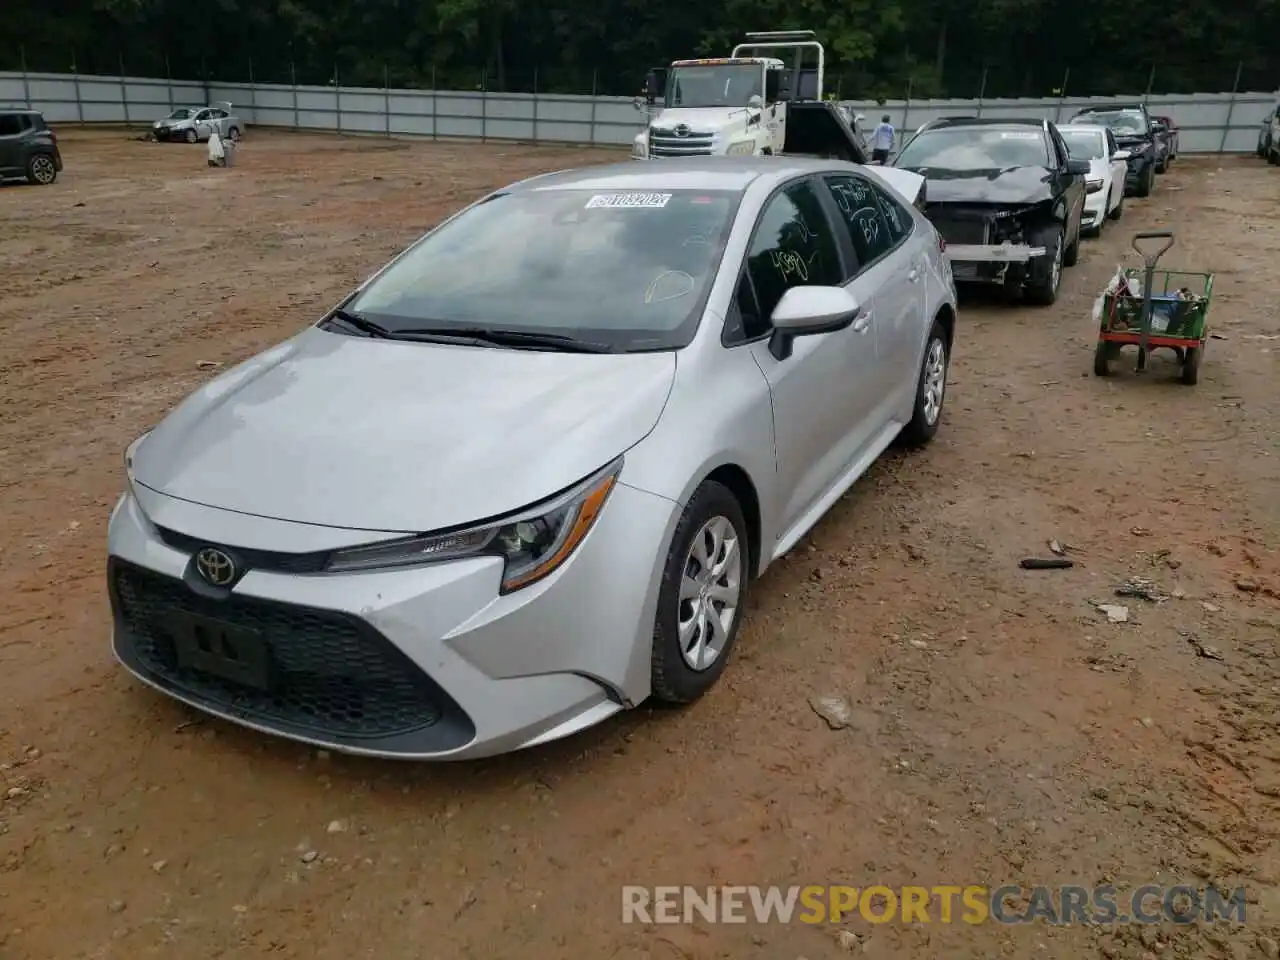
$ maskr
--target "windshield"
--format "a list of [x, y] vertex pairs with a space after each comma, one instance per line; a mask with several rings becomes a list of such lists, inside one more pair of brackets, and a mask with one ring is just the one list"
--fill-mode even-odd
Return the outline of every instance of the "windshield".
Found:
[[192, 111], [187, 108], [175, 109], [171, 114], [168, 115], [167, 119], [188, 119], [191, 115]]
[[1117, 136], [1131, 136], [1142, 135], [1148, 132], [1146, 119], [1140, 110], [1117, 110], [1092, 113], [1082, 115], [1076, 119], [1109, 127]]
[[894, 165], [902, 167], [959, 170], [1001, 170], [1014, 167], [1051, 165], [1042, 131], [1031, 127], [1018, 129], [983, 126], [956, 126], [930, 129], [917, 134], [902, 150]]
[[555, 334], [604, 343], [620, 351], [640, 351], [681, 347], [692, 339], [741, 196], [737, 192], [676, 190], [659, 192], [553, 189], [501, 194], [484, 201], [422, 239], [344, 307], [394, 332], [416, 328], [466, 326]]
[[673, 69], [667, 84], [664, 105], [668, 107], [710, 107], [714, 106], [745, 107], [751, 96], [756, 95], [763, 97], [763, 66], [759, 64], [720, 65], [680, 67]]
[[1060, 130], [1061, 134], [1068, 148], [1071, 158], [1087, 160], [1105, 158], [1107, 155], [1105, 135], [1100, 131], [1078, 131]]

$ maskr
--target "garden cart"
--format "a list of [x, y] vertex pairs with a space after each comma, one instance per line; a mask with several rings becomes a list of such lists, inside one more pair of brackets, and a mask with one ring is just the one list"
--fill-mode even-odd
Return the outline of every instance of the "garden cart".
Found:
[[[1143, 261], [1143, 268], [1119, 268], [1101, 297], [1095, 312], [1099, 321], [1098, 340], [1095, 352], [1094, 373], [1098, 376], [1109, 376], [1111, 363], [1126, 345], [1138, 346], [1136, 372], [1144, 372], [1151, 349], [1164, 347], [1174, 350], [1181, 368], [1180, 381], [1189, 385], [1195, 385], [1207, 338], [1207, 318], [1212, 292], [1213, 274], [1156, 269], [1160, 259], [1174, 244], [1174, 235], [1169, 232], [1137, 233], [1130, 242]], [[1144, 241], [1163, 241], [1158, 248], [1149, 242], [1144, 248]]]

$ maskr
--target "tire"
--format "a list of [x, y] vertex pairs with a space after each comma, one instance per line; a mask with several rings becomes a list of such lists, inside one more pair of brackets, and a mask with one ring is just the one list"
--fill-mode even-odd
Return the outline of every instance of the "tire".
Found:
[[[700, 698], [719, 680], [731, 653], [744, 614], [749, 576], [748, 529], [738, 500], [725, 486], [709, 480], [696, 489], [679, 520], [667, 555], [660, 586], [651, 655], [651, 692], [657, 700], [673, 704], [688, 704]], [[710, 582], [737, 594], [728, 630], [722, 630], [713, 660], [696, 669], [686, 654], [697, 651], [710, 629], [706, 620], [699, 621], [699, 611], [716, 601], [706, 593], [707, 584], [700, 580], [702, 565], [694, 554], [698, 542], [720, 552], [718, 562], [725, 567], [723, 573]], [[682, 640], [680, 623], [686, 617], [691, 628]], [[701, 582], [702, 589], [687, 595], [686, 584], [696, 589]], [[724, 606], [716, 614], [723, 617]]]
[[1096, 345], [1094, 358], [1093, 371], [1095, 376], [1103, 377], [1107, 377], [1111, 375], [1110, 364], [1112, 356], [1112, 351], [1109, 343], [1105, 341], [1101, 341]]
[[1268, 149], [1267, 162], [1272, 165], [1280, 165], [1280, 149], [1273, 145]]
[[1079, 256], [1081, 241], [1082, 227], [1078, 220], [1077, 229], [1074, 240], [1064, 250], [1062, 263], [1064, 267], [1072, 267], [1077, 264]]
[[198, 140], [197, 132], [193, 129], [189, 129], [184, 132], [184, 140], [189, 144], [195, 144]]
[[1155, 165], [1153, 163], [1148, 165], [1145, 173], [1135, 193], [1136, 197], [1143, 198], [1149, 197], [1155, 185]]
[[57, 168], [53, 156], [47, 153], [35, 153], [28, 159], [26, 169], [26, 178], [32, 184], [44, 186], [51, 185], [56, 181], [58, 174]]
[[1033, 245], [1046, 247], [1046, 254], [1030, 262], [1029, 275], [1023, 286], [1024, 298], [1033, 305], [1048, 306], [1055, 302], [1061, 285], [1062, 269], [1064, 260], [1062, 247], [1064, 238], [1062, 228], [1056, 225], [1042, 228], [1033, 240]]
[[1203, 348], [1197, 347], [1187, 348], [1179, 379], [1182, 384], [1193, 386], [1198, 383], [1198, 374]]
[[242, 138], [242, 132], [238, 126], [233, 126], [229, 128], [228, 135], [232, 141], [238, 143]]
[[1123, 214], [1123, 210], [1125, 195], [1122, 189], [1121, 197], [1113, 210], [1108, 213], [1107, 218], [1115, 221], [1120, 220]]
[[935, 318], [927, 340], [918, 378], [912, 418], [900, 433], [899, 438], [905, 446], [916, 448], [922, 447], [931, 442], [938, 431], [945, 402], [947, 373], [949, 368], [949, 346], [946, 332], [941, 322]]

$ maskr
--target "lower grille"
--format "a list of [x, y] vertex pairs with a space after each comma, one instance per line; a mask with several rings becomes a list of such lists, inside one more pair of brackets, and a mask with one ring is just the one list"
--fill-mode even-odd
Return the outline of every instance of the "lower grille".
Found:
[[[199, 596], [178, 580], [114, 560], [110, 580], [117, 620], [117, 645], [130, 645], [137, 660], [167, 688], [218, 709], [272, 726], [340, 738], [369, 738], [393, 736], [427, 728], [439, 722], [452, 703], [418, 667], [372, 628], [346, 615], [234, 595], [221, 600]], [[173, 617], [181, 615], [205, 618], [258, 636], [265, 648], [273, 682], [264, 690], [181, 664]]]
[[691, 133], [683, 137], [677, 137], [673, 131], [650, 130], [648, 138], [649, 157], [711, 156], [713, 138], [712, 134]]
[[988, 226], [986, 221], [981, 219], [963, 219], [949, 216], [945, 213], [935, 213], [931, 211], [927, 216], [947, 243], [959, 245], [984, 244], [988, 242]]

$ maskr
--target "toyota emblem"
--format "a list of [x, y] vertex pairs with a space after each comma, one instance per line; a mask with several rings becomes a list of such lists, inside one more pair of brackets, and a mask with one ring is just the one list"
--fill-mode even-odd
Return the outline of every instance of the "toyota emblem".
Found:
[[238, 572], [234, 560], [227, 554], [221, 550], [211, 547], [202, 548], [196, 555], [195, 562], [197, 571], [206, 582], [215, 587], [227, 587], [235, 580]]
[[688, 137], [690, 133], [690, 128], [685, 124], [680, 124], [675, 127], [673, 131], [676, 136], [681, 138]]

